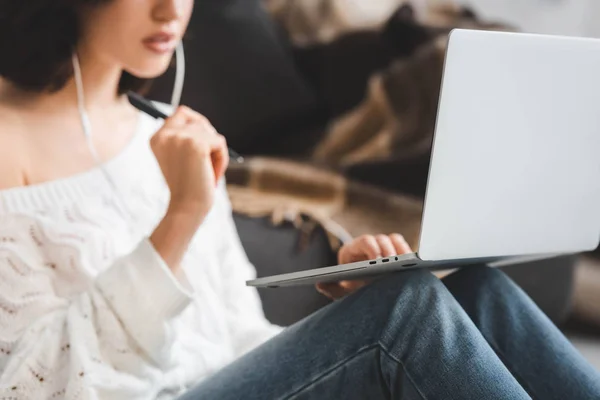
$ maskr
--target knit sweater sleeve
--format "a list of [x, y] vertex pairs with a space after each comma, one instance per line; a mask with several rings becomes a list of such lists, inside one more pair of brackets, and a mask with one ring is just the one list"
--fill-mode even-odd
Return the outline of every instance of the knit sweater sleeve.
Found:
[[217, 210], [222, 226], [218, 240], [221, 265], [220, 271], [224, 284], [223, 298], [227, 311], [226, 317], [233, 343], [233, 348], [236, 356], [240, 356], [281, 332], [283, 328], [270, 323], [266, 318], [264, 314], [261, 301], [256, 288], [246, 286], [246, 281], [256, 277], [256, 270], [248, 259], [240, 240], [232, 215], [232, 208], [223, 184], [217, 192], [216, 200]]
[[143, 240], [134, 251], [120, 259], [89, 282], [83, 278], [81, 282], [64, 283], [67, 275], [72, 280], [74, 275], [68, 274], [74, 256], [65, 257], [63, 262], [49, 263], [45, 257], [48, 252], [38, 251], [47, 244], [38, 239], [34, 240], [27, 232], [34, 224], [16, 223], [14, 234], [0, 241], [0, 397], [41, 399], [62, 398], [76, 399], [91, 398], [109, 398], [113, 399], [147, 397], [153, 390], [150, 383], [169, 365], [169, 352], [173, 337], [172, 321], [190, 303], [190, 295], [177, 278], [173, 276], [148, 240]]

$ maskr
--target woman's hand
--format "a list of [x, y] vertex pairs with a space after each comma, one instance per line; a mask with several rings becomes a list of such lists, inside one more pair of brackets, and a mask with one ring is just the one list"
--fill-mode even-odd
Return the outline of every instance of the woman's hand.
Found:
[[151, 237], [153, 245], [171, 269], [177, 269], [191, 239], [212, 207], [217, 183], [225, 173], [229, 160], [226, 141], [203, 116], [186, 107], [180, 107], [154, 136], [151, 141], [151, 147], [156, 157], [171, 193], [169, 208], [165, 216]]
[[[343, 246], [338, 254], [338, 264], [345, 264], [391, 256], [400, 255], [413, 252], [410, 247], [402, 235], [394, 233], [389, 235], [364, 235]], [[355, 281], [345, 281], [330, 283], [323, 283], [317, 284], [317, 291], [334, 300], [342, 298], [368, 284], [370, 282], [362, 279]]]
[[189, 213], [190, 217], [202, 220], [212, 207], [215, 189], [218, 181], [223, 175], [229, 163], [227, 147], [225, 138], [219, 134], [206, 118], [200, 114], [186, 107], [179, 107], [173, 116], [167, 119], [164, 125], [154, 136], [151, 141], [151, 146], [160, 166], [171, 193], [171, 197], [169, 211]]

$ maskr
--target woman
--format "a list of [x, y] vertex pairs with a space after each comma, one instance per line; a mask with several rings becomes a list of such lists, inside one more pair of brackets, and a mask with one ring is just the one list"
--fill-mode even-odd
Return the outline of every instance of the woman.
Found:
[[[132, 108], [122, 93], [165, 71], [190, 17], [194, 0], [32, 0], [0, 2], [0, 230], [0, 399], [288, 399], [380, 399], [528, 399], [591, 399], [600, 397], [600, 378], [535, 306], [505, 275], [482, 266], [464, 269], [441, 282], [424, 271], [392, 275], [359, 289], [362, 283], [342, 283], [319, 287], [334, 298], [346, 297], [285, 331], [265, 321], [257, 293], [243, 284], [254, 274], [237, 237], [224, 187], [218, 184], [228, 164], [226, 143], [203, 116], [181, 107], [162, 125]], [[341, 249], [339, 263], [404, 253], [411, 250], [399, 235], [360, 238]]]

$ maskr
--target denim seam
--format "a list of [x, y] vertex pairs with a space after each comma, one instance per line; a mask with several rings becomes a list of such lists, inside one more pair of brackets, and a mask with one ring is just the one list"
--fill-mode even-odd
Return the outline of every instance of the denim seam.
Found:
[[381, 341], [379, 345], [381, 348], [383, 353], [401, 366], [408, 379], [421, 397], [422, 399], [426, 400], [427, 398], [423, 392], [420, 389], [410, 374], [403, 361], [402, 361], [391, 353]]
[[303, 391], [310, 386], [313, 385], [322, 379], [331, 374], [348, 362], [362, 354], [366, 352], [375, 348], [380, 347], [380, 345], [376, 343], [367, 346], [360, 349], [350, 356], [340, 361], [325, 371], [318, 375], [312, 378], [305, 384], [296, 390], [289, 394], [283, 396], [282, 399], [289, 399], [293, 396], [297, 395]]

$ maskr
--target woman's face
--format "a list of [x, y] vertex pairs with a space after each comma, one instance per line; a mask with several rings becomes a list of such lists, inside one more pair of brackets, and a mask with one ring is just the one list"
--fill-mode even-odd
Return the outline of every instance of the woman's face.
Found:
[[87, 56], [94, 58], [94, 62], [100, 62], [119, 67], [140, 78], [153, 78], [163, 74], [168, 67], [177, 43], [181, 40], [186, 29], [192, 12], [194, 0], [108, 0], [85, 11], [82, 16], [84, 29], [79, 47], [79, 51]]

